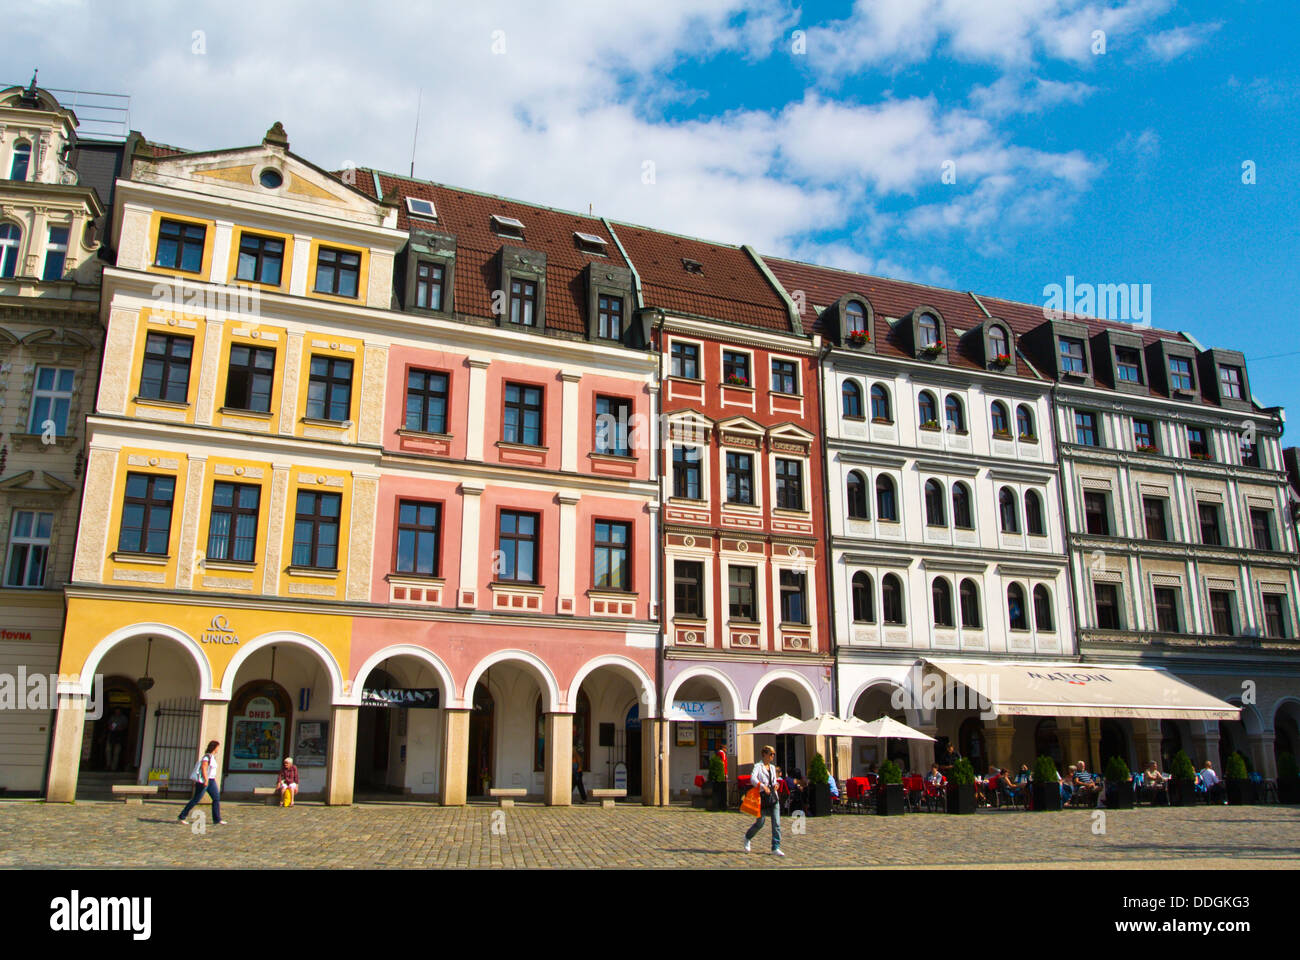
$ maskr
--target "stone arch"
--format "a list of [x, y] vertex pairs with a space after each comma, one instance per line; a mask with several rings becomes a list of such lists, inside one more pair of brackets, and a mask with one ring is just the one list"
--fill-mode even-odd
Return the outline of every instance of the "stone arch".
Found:
[[791, 681], [794, 685], [794, 692], [800, 703], [801, 710], [806, 713], [805, 719], [813, 719], [823, 714], [822, 705], [815, 689], [809, 680], [801, 674], [792, 670], [779, 669], [765, 672], [753, 689], [749, 705], [749, 713], [756, 718], [760, 696], [764, 689], [773, 683], [783, 680]]
[[512, 649], [493, 652], [478, 662], [467, 678], [463, 689], [472, 697], [476, 684], [489, 667], [497, 663], [510, 662], [521, 665], [533, 676], [544, 696], [544, 711], [549, 713], [556, 712], [572, 712], [560, 709], [561, 698], [558, 684], [546, 663], [534, 654], [522, 650]]
[[665, 693], [665, 703], [671, 706], [676, 693], [684, 683], [692, 679], [703, 678], [713, 681], [724, 701], [724, 705], [731, 719], [739, 719], [744, 720], [753, 719], [752, 714], [741, 710], [741, 698], [733, 682], [721, 671], [711, 667], [701, 665], [690, 668], [675, 677]]
[[331, 651], [317, 639], [292, 631], [275, 631], [258, 636], [242, 646], [229, 663], [223, 676], [220, 691], [223, 699], [232, 699], [233, 687], [240, 668], [255, 652], [275, 644], [287, 644], [303, 648], [316, 656], [325, 668], [331, 684], [331, 702], [336, 705], [347, 705], [350, 701], [345, 698], [345, 683], [340, 667]]
[[607, 654], [592, 659], [583, 664], [578, 670], [568, 688], [566, 696], [566, 703], [571, 706], [575, 704], [582, 683], [590, 674], [603, 667], [610, 667], [621, 673], [636, 688], [640, 690], [639, 704], [643, 710], [642, 719], [657, 717], [657, 699], [653, 680], [641, 665], [629, 658], [614, 654]]
[[120, 643], [142, 637], [161, 637], [176, 641], [195, 663], [199, 679], [199, 696], [204, 696], [214, 690], [213, 675], [205, 653], [199, 643], [183, 631], [168, 625], [157, 623], [138, 623], [114, 631], [101, 640], [91, 651], [74, 681], [60, 681], [59, 694], [90, 696], [92, 692], [88, 685], [88, 677], [92, 682], [97, 668], [107, 654]]
[[370, 672], [387, 659], [400, 656], [408, 656], [419, 660], [433, 670], [443, 688], [445, 700], [444, 706], [451, 707], [459, 705], [458, 691], [451, 671], [443, 661], [428, 649], [414, 644], [403, 643], [385, 647], [374, 652], [361, 666], [351, 681], [351, 691], [343, 700], [350, 705], [360, 705], [361, 689]]

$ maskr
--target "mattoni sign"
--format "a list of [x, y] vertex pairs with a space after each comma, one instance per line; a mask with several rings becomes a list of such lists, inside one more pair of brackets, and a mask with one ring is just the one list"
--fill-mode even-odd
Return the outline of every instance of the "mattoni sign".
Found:
[[396, 708], [436, 708], [439, 704], [439, 688], [393, 688], [377, 689], [363, 688], [361, 706]]

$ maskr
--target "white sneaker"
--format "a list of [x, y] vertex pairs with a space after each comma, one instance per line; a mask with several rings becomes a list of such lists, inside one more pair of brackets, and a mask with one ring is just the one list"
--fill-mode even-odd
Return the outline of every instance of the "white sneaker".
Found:
[[772, 855], [784, 857], [785, 855], [782, 850], [778, 848], [772, 851]]
[[744, 847], [743, 848], [745, 853], [751, 852], [751, 840], [746, 839], [744, 843]]

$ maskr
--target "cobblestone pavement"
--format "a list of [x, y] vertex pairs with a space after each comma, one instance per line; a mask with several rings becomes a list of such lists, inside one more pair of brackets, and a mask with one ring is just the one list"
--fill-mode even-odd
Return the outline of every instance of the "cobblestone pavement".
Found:
[[684, 808], [519, 806], [504, 810], [478, 805], [456, 808], [397, 803], [331, 807], [303, 802], [288, 810], [254, 803], [226, 803], [227, 826], [209, 824], [202, 835], [176, 822], [180, 801], [155, 801], [141, 805], [83, 801], [73, 805], [0, 802], [0, 867], [190, 867], [201, 857], [208, 866], [250, 867], [269, 861], [308, 868], [441, 867], [480, 868], [672, 868], [944, 866], [1064, 866], [1266, 868], [1300, 868], [1300, 807], [1249, 807], [1146, 808], [1107, 812], [1104, 834], [1095, 834], [1093, 812], [1026, 813], [1019, 811], [982, 811], [974, 815], [914, 814], [889, 819], [865, 814], [807, 819], [801, 834], [789, 817], [783, 821], [785, 859], [769, 856], [770, 836], [766, 825], [746, 855], [741, 848], [743, 830], [753, 821], [737, 813], [712, 813]]

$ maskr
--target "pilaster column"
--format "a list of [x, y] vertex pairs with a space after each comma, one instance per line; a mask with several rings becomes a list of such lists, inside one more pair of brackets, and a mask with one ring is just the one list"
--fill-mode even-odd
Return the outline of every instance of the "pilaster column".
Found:
[[283, 568], [282, 559], [283, 544], [286, 536], [286, 514], [288, 507], [289, 477], [290, 464], [286, 462], [272, 462], [272, 477], [269, 495], [269, 518], [262, 592], [269, 595], [277, 594], [280, 587], [280, 577]]
[[578, 438], [585, 425], [578, 414], [580, 373], [561, 372], [562, 390], [562, 420], [561, 469], [570, 472], [576, 472], [578, 468]]
[[310, 269], [310, 254], [312, 237], [305, 235], [295, 234], [293, 238], [292, 265], [289, 286], [289, 294], [293, 296], [305, 296], [307, 292], [308, 280]]
[[351, 705], [335, 705], [332, 709], [332, 718], [327, 777], [326, 802], [330, 805], [347, 805], [353, 802], [356, 744], [359, 708]]
[[555, 806], [566, 806], [572, 804], [572, 753], [573, 715], [568, 713], [546, 713], [545, 718], [545, 804]]
[[1148, 760], [1152, 760], [1156, 762], [1158, 768], [1163, 767], [1161, 756], [1161, 746], [1162, 740], [1159, 720], [1133, 719], [1132, 723], [1133, 731], [1133, 747], [1136, 754], [1135, 761], [1138, 769], [1142, 769]]
[[741, 720], [732, 721], [734, 728], [734, 740], [736, 744], [736, 756], [729, 758], [729, 778], [734, 779], [739, 775], [741, 766], [754, 764], [755, 748], [754, 737], [747, 733], [756, 725], [755, 721]]
[[[185, 495], [181, 512], [181, 530], [176, 573], [176, 588], [187, 590], [192, 588], [195, 570], [200, 554], [198, 543], [198, 531], [205, 500], [204, 479], [208, 458], [207, 454], [190, 453], [188, 457]], [[204, 558], [207, 552], [203, 549]]]
[[1249, 747], [1256, 770], [1265, 779], [1275, 779], [1278, 775], [1275, 752], [1275, 736], [1272, 732], [1248, 736]]
[[[574, 558], [578, 556], [577, 547], [577, 506], [581, 497], [560, 493], [557, 497], [560, 508], [559, 554], [561, 558]], [[557, 613], [564, 615], [575, 614], [577, 564], [562, 559], [559, 568], [559, 585], [557, 601]]]
[[290, 331], [287, 336], [283, 381], [279, 411], [279, 433], [283, 436], [292, 436], [300, 413], [297, 407], [298, 399], [298, 387], [303, 358], [304, 342], [304, 333]]
[[669, 802], [668, 763], [668, 722], [658, 718], [642, 718], [641, 723], [642, 747], [642, 804], [649, 806], [663, 806]]
[[440, 802], [442, 806], [464, 806], [467, 799], [467, 772], [469, 740], [469, 727], [470, 709], [449, 709], [445, 711], [445, 734], [442, 761]]
[[354, 471], [350, 512], [349, 551], [347, 565], [346, 598], [350, 601], [364, 601], [369, 599], [371, 594], [372, 566], [375, 560], [373, 545], [375, 541], [376, 511], [379, 474]]
[[651, 547], [649, 606], [649, 619], [658, 620], [660, 616], [659, 598], [659, 579], [661, 575], [661, 568], [664, 561], [662, 552], [658, 546], [661, 542], [660, 535], [660, 521], [659, 504], [655, 502], [647, 502], [646, 507], [649, 514], [649, 543]]
[[470, 370], [469, 383], [466, 459], [473, 461], [483, 462], [486, 424], [486, 390], [487, 370], [490, 360], [471, 357], [467, 362]]
[[1193, 732], [1192, 743], [1194, 752], [1191, 758], [1194, 766], [1198, 771], [1203, 768], [1205, 760], [1210, 759], [1221, 778], [1224, 772], [1221, 768], [1220, 761], [1220, 741], [1218, 723], [1211, 721], [1202, 724], [1202, 732]]
[[47, 802], [70, 803], [75, 799], [84, 732], [87, 697], [81, 695], [69, 696], [59, 695], [46, 792]]
[[208, 279], [209, 283], [220, 284], [226, 283], [230, 273], [230, 257], [234, 226], [232, 221], [218, 219], [215, 223], [213, 252]]
[[220, 405], [216, 398], [216, 389], [222, 361], [222, 345], [225, 320], [213, 317], [206, 320], [204, 327], [202, 362], [199, 372], [195, 406], [195, 423], [199, 425], [210, 425], [213, 421], [216, 408]]
[[195, 745], [196, 757], [203, 751], [207, 744], [214, 740], [225, 746], [229, 702], [225, 700], [218, 700], [202, 699], [200, 703], [199, 742]]
[[[984, 728], [990, 763], [1003, 770], [1009, 769], [1013, 760], [1014, 722], [1013, 718], [1000, 716], [991, 721], [985, 721]], [[977, 774], [983, 774], [988, 771], [976, 771]]]
[[[459, 572], [458, 607], [476, 607], [479, 582], [479, 537], [481, 526], [481, 496], [485, 486], [467, 481], [461, 483], [462, 503], [461, 534], [461, 548]], [[561, 570], [566, 565], [561, 562]]]

